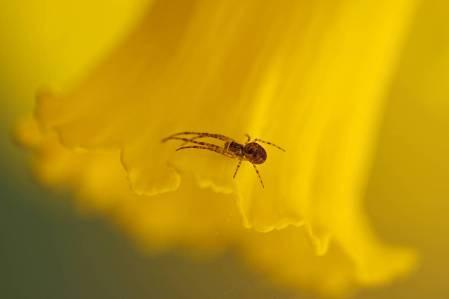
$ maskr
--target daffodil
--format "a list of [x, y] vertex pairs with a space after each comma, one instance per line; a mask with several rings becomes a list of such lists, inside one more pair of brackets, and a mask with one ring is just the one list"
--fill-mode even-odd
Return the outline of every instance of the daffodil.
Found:
[[[411, 250], [383, 244], [374, 233], [364, 210], [362, 199], [384, 104], [385, 94], [392, 76], [417, 3], [409, 0], [387, 1], [245, 1], [167, 0], [153, 2], [139, 26], [76, 87], [63, 93], [41, 92], [38, 97], [35, 118], [21, 125], [19, 132], [22, 142], [36, 153], [36, 170], [42, 182], [54, 186], [67, 186], [76, 193], [82, 208], [107, 215], [145, 248], [156, 249], [179, 246], [190, 249], [220, 250], [233, 245], [256, 268], [270, 273], [274, 281], [291, 287], [306, 288], [330, 295], [346, 294], [357, 287], [381, 285], [413, 269], [415, 257]], [[267, 147], [268, 159], [259, 169], [266, 185], [262, 189], [251, 165], [243, 163], [236, 179], [232, 177], [237, 161], [206, 151], [175, 151], [176, 143], [161, 143], [161, 139], [180, 130], [219, 133], [244, 142], [246, 133], [285, 147], [285, 153]]]

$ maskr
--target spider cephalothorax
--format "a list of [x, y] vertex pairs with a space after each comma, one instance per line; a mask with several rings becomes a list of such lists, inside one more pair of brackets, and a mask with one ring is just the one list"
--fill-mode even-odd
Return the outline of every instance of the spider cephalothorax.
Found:
[[[185, 142], [176, 150], [191, 149], [202, 149], [216, 152], [230, 158], [234, 158], [239, 161], [233, 176], [235, 178], [242, 161], [247, 161], [252, 164], [260, 180], [262, 187], [264, 187], [264, 185], [258, 170], [255, 164], [261, 164], [265, 162], [267, 158], [267, 154], [265, 150], [258, 142], [267, 144], [275, 147], [285, 152], [285, 150], [274, 144], [257, 138], [252, 141], [248, 133], [246, 143], [242, 144], [229, 137], [219, 134], [195, 132], [181, 132], [169, 136], [163, 139], [162, 142], [170, 140], [179, 140]], [[222, 146], [207, 142], [199, 141], [197, 140], [204, 138], [212, 138], [224, 141]], [[185, 137], [190, 135], [190, 138]]]

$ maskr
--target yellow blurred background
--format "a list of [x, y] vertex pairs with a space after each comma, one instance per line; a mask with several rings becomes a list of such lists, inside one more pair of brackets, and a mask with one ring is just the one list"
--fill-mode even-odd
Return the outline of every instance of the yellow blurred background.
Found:
[[[296, 298], [297, 292], [275, 288], [262, 274], [251, 272], [230, 254], [214, 259], [198, 260], [176, 251], [152, 256], [142, 255], [128, 239], [102, 219], [81, 214], [73, 205], [68, 194], [48, 192], [33, 182], [25, 153], [11, 142], [11, 131], [17, 120], [32, 112], [36, 90], [49, 84], [56, 89], [68, 89], [135, 26], [149, 2], [144, 0], [85, 1], [70, 2], [24, 0], [0, 4], [0, 100], [1, 152], [0, 249], [0, 298]], [[415, 16], [389, 92], [376, 154], [366, 193], [365, 205], [376, 230], [388, 241], [417, 249], [420, 256], [419, 268], [409, 276], [388, 286], [361, 291], [356, 298], [449, 298], [449, 236], [449, 152], [449, 4], [442, 0], [423, 1]], [[305, 294], [299, 298], [315, 298]]]

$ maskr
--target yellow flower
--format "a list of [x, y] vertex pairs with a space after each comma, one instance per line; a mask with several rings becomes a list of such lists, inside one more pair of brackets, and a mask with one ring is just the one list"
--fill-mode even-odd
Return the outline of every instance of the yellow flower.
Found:
[[[358, 286], [380, 285], [410, 271], [414, 264], [414, 254], [408, 250], [385, 245], [374, 235], [364, 210], [362, 200], [387, 88], [398, 61], [398, 56], [416, 5], [415, 1], [265, 1], [244, 1], [169, 0], [155, 1], [136, 30], [76, 87], [65, 94], [40, 93], [38, 100], [35, 120], [30, 120], [19, 129], [22, 141], [36, 152], [36, 169], [41, 180], [48, 185], [67, 186], [76, 192], [83, 208], [108, 215], [147, 249], [161, 249], [171, 246], [219, 251], [233, 244], [256, 268], [272, 273], [273, 280], [289, 286], [307, 288], [330, 295], [346, 294]], [[237, 162], [212, 153], [195, 151], [175, 152], [175, 144], [161, 144], [160, 139], [170, 134], [185, 130], [215, 132], [245, 141], [244, 133], [272, 141], [286, 148], [286, 153], [269, 149], [267, 162], [259, 168], [266, 187], [262, 189], [251, 165], [243, 164], [236, 180], [231, 179]]]

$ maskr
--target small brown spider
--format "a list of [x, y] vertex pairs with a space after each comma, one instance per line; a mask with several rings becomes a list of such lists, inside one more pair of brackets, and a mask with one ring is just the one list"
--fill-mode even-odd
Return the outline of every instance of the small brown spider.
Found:
[[[216, 152], [230, 158], [233, 158], [239, 160], [233, 176], [235, 178], [242, 162], [243, 161], [247, 161], [252, 164], [259, 178], [262, 187], [264, 187], [263, 181], [255, 164], [261, 164], [265, 162], [267, 158], [267, 154], [265, 150], [258, 142], [270, 145], [285, 152], [284, 149], [272, 143], [257, 138], [252, 141], [250, 136], [246, 133], [247, 140], [244, 144], [240, 144], [235, 140], [224, 135], [218, 134], [199, 132], [181, 132], [168, 136], [161, 141], [165, 142], [169, 140], [177, 140], [185, 142], [181, 146], [176, 149], [176, 151], [187, 149], [202, 149]], [[208, 142], [199, 141], [197, 140], [203, 138], [214, 138], [225, 142], [223, 146], [219, 146]], [[192, 136], [189, 138], [185, 137], [187, 136]]]

